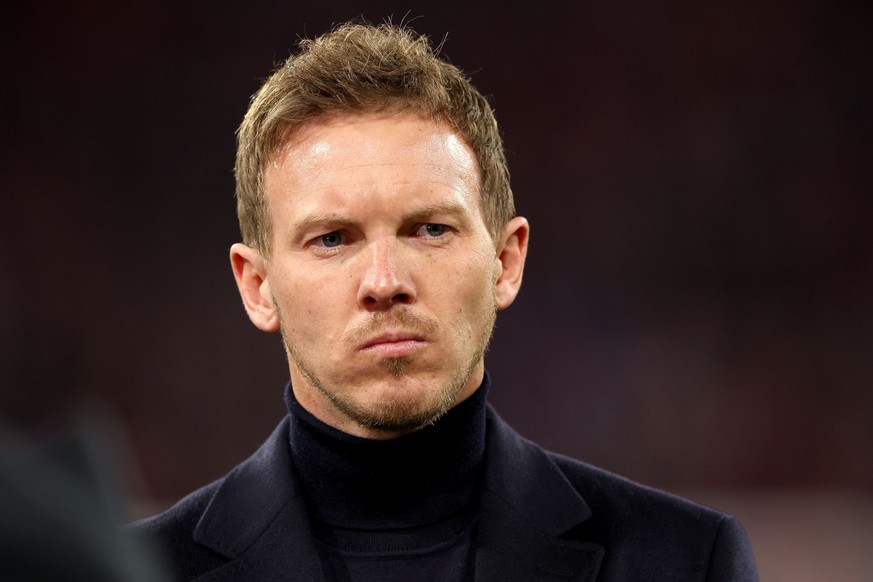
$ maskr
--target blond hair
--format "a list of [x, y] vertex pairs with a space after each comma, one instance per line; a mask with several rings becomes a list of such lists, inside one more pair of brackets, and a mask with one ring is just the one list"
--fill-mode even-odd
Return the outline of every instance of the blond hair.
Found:
[[306, 124], [330, 114], [392, 111], [416, 113], [448, 125], [463, 137], [476, 155], [480, 170], [480, 196], [486, 224], [492, 237], [496, 242], [502, 227], [516, 214], [502, 142], [492, 108], [459, 69], [437, 57], [427, 38], [403, 26], [347, 23], [318, 38], [301, 41], [299, 54], [293, 55], [269, 77], [254, 96], [238, 132], [238, 147], [235, 167], [237, 211], [243, 241], [268, 257], [270, 252], [271, 220], [264, 190], [264, 176], [266, 168], [292, 133]]

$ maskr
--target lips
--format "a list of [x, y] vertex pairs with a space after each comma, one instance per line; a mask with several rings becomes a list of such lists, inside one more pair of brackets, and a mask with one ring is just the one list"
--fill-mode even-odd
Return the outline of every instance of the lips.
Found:
[[411, 332], [398, 331], [396, 332], [388, 332], [380, 334], [369, 339], [361, 345], [360, 351], [388, 357], [402, 357], [410, 355], [426, 345], [427, 341], [419, 334]]

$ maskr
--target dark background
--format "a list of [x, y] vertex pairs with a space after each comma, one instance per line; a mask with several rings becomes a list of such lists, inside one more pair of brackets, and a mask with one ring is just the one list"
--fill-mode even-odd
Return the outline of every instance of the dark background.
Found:
[[0, 275], [1, 409], [11, 425], [42, 432], [88, 402], [115, 415], [132, 450], [126, 471], [140, 471], [138, 494], [161, 505], [219, 476], [254, 450], [284, 413], [281, 395], [288, 373], [279, 339], [256, 331], [243, 313], [226, 253], [238, 238], [233, 195], [234, 133], [252, 93], [302, 36], [314, 36], [357, 14], [377, 22], [390, 15], [445, 43], [443, 54], [492, 97], [505, 135], [519, 212], [532, 221], [532, 243], [522, 296], [500, 319], [487, 364], [495, 380], [491, 401], [520, 432], [546, 446], [654, 485], [679, 490], [693, 488], [873, 487], [873, 211], [872, 3], [752, 0], [708, 2], [324, 2], [56, 3], [43, 0], [0, 7], [0, 59], [2, 63], [2, 182]]

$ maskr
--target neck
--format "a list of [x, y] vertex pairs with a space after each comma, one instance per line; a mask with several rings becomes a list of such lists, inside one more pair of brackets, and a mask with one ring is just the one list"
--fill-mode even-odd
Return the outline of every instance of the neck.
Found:
[[285, 395], [291, 416], [290, 441], [294, 463], [315, 518], [334, 525], [363, 528], [407, 527], [435, 522], [459, 511], [474, 499], [480, 483], [485, 441], [485, 400], [488, 384], [487, 375], [480, 388], [433, 424], [394, 439], [377, 441], [346, 434], [326, 424], [307, 411], [295, 398], [290, 386]]

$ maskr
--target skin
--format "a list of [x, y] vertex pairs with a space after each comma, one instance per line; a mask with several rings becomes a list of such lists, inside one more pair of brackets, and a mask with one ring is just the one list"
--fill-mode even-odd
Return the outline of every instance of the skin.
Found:
[[347, 433], [367, 438], [392, 438], [423, 427], [475, 392], [484, 377], [483, 358], [497, 311], [510, 306], [520, 289], [530, 227], [525, 219], [518, 216], [505, 225], [498, 240], [490, 238], [479, 197], [480, 172], [474, 154], [460, 136], [445, 125], [409, 113], [340, 115], [318, 120], [294, 132], [265, 173], [265, 191], [273, 223], [270, 258], [239, 242], [231, 248], [231, 264], [247, 313], [256, 327], [267, 332], [282, 331], [294, 393], [299, 403], [323, 422]]

